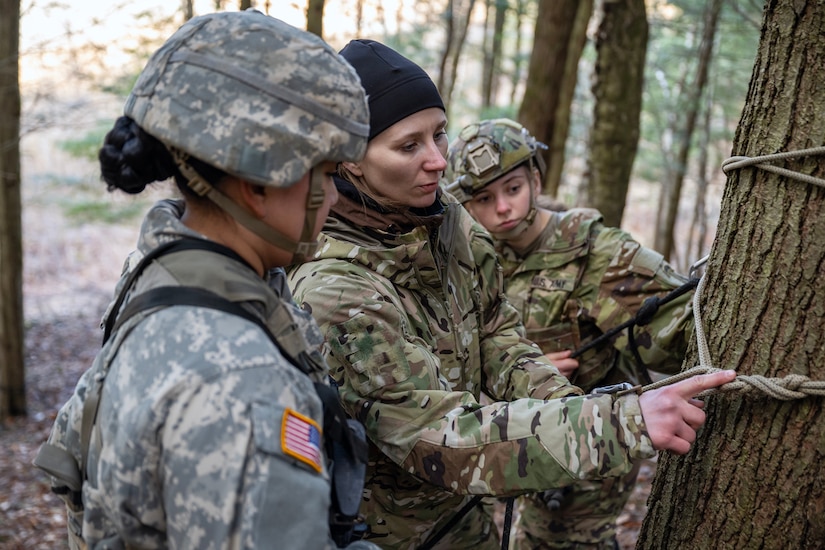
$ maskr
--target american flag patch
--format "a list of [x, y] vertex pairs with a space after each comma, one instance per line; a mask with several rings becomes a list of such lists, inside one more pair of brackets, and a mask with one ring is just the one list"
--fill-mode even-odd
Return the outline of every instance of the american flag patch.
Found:
[[317, 472], [321, 472], [321, 430], [317, 423], [311, 419], [291, 409], [287, 408], [284, 413], [281, 434], [282, 449], [284, 453], [312, 467]]

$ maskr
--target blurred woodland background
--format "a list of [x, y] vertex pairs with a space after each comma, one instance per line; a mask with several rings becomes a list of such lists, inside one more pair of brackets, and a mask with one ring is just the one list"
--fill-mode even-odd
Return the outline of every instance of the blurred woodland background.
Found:
[[[320, 35], [338, 50], [353, 38], [372, 38], [394, 47], [426, 69], [437, 84], [447, 106], [450, 136], [475, 119], [505, 116], [518, 120], [548, 146], [545, 192], [571, 206], [589, 206], [601, 210], [608, 224], [623, 227], [644, 244], [659, 250], [682, 272], [708, 253], [717, 233], [725, 178], [719, 164], [730, 155], [741, 118], [770, 7], [793, 4], [790, 0], [226, 0], [168, 2], [135, 0], [95, 3], [82, 1], [0, 0], [0, 226], [0, 441], [10, 452], [0, 459], [0, 513], [0, 548], [62, 547], [53, 534], [55, 504], [28, 465], [55, 413], [100, 344], [95, 327], [119, 274], [124, 256], [131, 250], [142, 214], [156, 198], [170, 194], [171, 187], [134, 198], [107, 193], [97, 171], [96, 152], [147, 57], [186, 19], [206, 12], [254, 8]], [[43, 524], [52, 526], [48, 539], [38, 532]], [[822, 0], [803, 3], [822, 11]]]

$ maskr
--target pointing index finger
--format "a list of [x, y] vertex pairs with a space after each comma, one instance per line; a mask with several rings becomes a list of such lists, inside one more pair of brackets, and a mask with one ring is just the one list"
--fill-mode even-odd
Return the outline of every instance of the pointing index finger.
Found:
[[699, 375], [690, 378], [679, 383], [679, 394], [686, 398], [691, 398], [705, 390], [715, 388], [733, 381], [736, 377], [736, 372], [733, 370], [724, 370], [709, 374]]

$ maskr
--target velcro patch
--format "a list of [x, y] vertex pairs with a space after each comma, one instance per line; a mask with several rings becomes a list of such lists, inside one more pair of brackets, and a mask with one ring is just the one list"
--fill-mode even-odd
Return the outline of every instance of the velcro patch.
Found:
[[321, 429], [315, 421], [291, 409], [287, 408], [284, 413], [281, 434], [282, 449], [284, 453], [312, 467], [315, 471], [320, 473], [322, 468], [321, 459]]

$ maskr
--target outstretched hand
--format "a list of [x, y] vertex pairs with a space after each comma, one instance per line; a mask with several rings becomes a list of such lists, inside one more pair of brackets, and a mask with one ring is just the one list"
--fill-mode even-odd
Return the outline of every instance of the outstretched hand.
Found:
[[668, 450], [678, 454], [686, 454], [695, 440], [697, 431], [705, 421], [704, 402], [693, 397], [701, 392], [733, 381], [736, 377], [735, 371], [727, 370], [709, 374], [695, 376], [676, 383], [643, 393], [639, 399], [646, 426], [654, 447], [659, 450]]
[[546, 353], [545, 356], [558, 370], [562, 376], [570, 379], [579, 366], [578, 360], [570, 357], [572, 350], [562, 350], [564, 351], [550, 352]]

